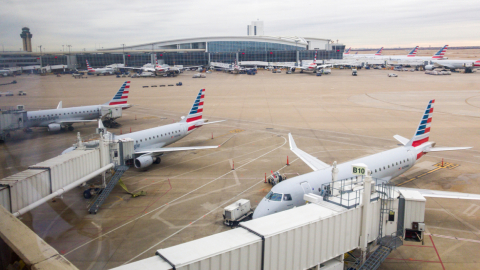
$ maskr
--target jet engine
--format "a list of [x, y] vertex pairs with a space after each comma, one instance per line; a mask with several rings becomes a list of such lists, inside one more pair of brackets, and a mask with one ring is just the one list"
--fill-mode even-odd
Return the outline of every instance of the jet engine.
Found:
[[155, 159], [151, 156], [142, 156], [135, 159], [134, 164], [136, 168], [145, 168], [153, 164], [154, 160]]
[[427, 70], [433, 70], [435, 68], [434, 65], [426, 65], [425, 68]]
[[48, 127], [48, 131], [52, 132], [59, 131], [61, 129], [61, 125], [60, 124], [52, 123], [53, 124], [49, 124]]

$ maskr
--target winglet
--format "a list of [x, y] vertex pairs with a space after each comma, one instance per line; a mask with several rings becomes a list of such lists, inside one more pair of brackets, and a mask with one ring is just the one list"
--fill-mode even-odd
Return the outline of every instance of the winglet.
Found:
[[291, 133], [288, 134], [289, 138], [290, 150], [298, 149], [297, 148], [296, 144], [295, 142], [291, 134]]
[[60, 101], [57, 107], [57, 109], [62, 109], [62, 101]]

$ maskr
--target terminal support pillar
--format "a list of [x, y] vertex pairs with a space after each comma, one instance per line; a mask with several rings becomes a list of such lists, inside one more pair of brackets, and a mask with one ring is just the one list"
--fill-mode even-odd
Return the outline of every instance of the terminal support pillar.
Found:
[[[338, 189], [335, 188], [335, 182], [337, 181], [338, 177], [339, 169], [337, 167], [337, 163], [338, 162], [334, 161], [332, 167], [332, 180], [331, 191], [331, 195], [332, 195], [336, 196], [338, 192]], [[338, 183], [337, 184], [338, 186]]]
[[362, 253], [362, 265], [366, 259], [368, 240], [371, 224], [368, 222], [370, 218], [371, 214], [371, 205], [370, 201], [371, 195], [371, 184], [372, 182], [371, 171], [367, 169], [367, 171], [364, 182], [364, 189], [362, 199], [363, 208], [362, 215], [362, 223], [360, 241], [360, 246]]

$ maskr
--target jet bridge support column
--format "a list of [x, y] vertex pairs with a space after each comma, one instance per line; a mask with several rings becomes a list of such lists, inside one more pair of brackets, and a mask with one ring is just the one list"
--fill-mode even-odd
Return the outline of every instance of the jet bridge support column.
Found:
[[370, 170], [366, 169], [366, 174], [364, 182], [364, 186], [362, 198], [363, 209], [362, 214], [362, 219], [360, 239], [360, 246], [362, 253], [362, 265], [366, 259], [368, 240], [368, 233], [370, 229], [371, 224], [369, 224], [368, 220], [371, 215], [371, 205], [370, 201], [371, 195], [371, 187], [372, 179]]

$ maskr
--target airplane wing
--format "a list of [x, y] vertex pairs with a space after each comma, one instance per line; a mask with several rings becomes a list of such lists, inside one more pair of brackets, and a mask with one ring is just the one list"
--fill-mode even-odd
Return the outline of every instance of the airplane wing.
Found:
[[211, 149], [220, 147], [222, 145], [219, 145], [215, 146], [203, 146], [183, 147], [176, 147], [156, 148], [148, 149], [141, 151], [136, 151], [135, 154], [151, 155], [157, 154], [159, 153], [170, 152], [183, 151], [192, 150]]
[[293, 152], [301, 159], [314, 171], [325, 169], [331, 167], [331, 165], [325, 163], [316, 158], [309, 154], [299, 149], [298, 149], [292, 136], [289, 132], [289, 136], [290, 150]]
[[464, 193], [458, 192], [442, 191], [423, 189], [410, 188], [400, 187], [395, 187], [396, 190], [400, 191], [402, 190], [415, 191], [419, 192], [422, 196], [427, 197], [441, 198], [458, 199], [476, 200], [480, 200], [480, 194]]

